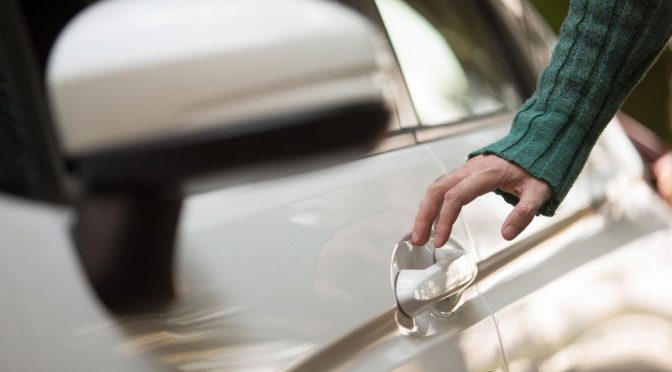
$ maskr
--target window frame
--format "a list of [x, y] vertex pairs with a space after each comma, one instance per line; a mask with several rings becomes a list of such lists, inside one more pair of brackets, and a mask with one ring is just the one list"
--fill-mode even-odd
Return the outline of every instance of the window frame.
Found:
[[[487, 31], [494, 39], [498, 46], [497, 55], [503, 57], [503, 62], [517, 93], [521, 98], [521, 103], [531, 95], [535, 88], [536, 72], [526, 51], [521, 48], [520, 44], [513, 34], [514, 30], [502, 19], [498, 6], [502, 6], [495, 0], [472, 0], [480, 11], [485, 22], [489, 27]], [[412, 133], [415, 139], [415, 145], [454, 136], [462, 133], [511, 122], [517, 110], [502, 110], [480, 116], [476, 116], [456, 121], [447, 122], [436, 125], [423, 125], [420, 121], [401, 70], [396, 52], [392, 48], [395, 64], [393, 73], [398, 73], [402, 78], [404, 95], [403, 99], [408, 101], [415, 117], [414, 125], [401, 125], [400, 129], [389, 130], [386, 140], [399, 136], [403, 136]], [[387, 42], [391, 45], [387, 30], [374, 0], [338, 0], [342, 3], [351, 6], [375, 23], [383, 31]], [[411, 146], [407, 145], [395, 148], [387, 147], [385, 151]], [[376, 154], [384, 151], [375, 151], [371, 154]]]

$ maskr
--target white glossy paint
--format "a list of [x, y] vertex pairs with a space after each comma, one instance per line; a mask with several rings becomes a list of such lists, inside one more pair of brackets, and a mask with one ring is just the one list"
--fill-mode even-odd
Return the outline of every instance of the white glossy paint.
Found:
[[71, 213], [64, 209], [22, 201], [0, 195], [0, 298], [0, 371], [150, 371], [163, 369], [157, 361], [143, 356], [133, 355], [120, 348], [127, 338], [123, 329], [99, 304], [87, 285], [70, 239]]
[[[166, 313], [149, 317], [122, 320], [134, 339], [153, 339], [153, 335], [167, 332], [184, 341], [177, 348], [161, 340], [148, 343], [140, 350], [155, 353], [177, 368], [199, 370], [210, 368], [274, 369], [289, 365], [301, 357], [308, 357], [396, 306], [390, 279], [391, 255], [396, 242], [408, 233], [420, 198], [429, 182], [441, 171], [425, 148], [415, 146], [313, 173], [222, 190], [191, 197], [187, 203], [181, 231], [178, 256], [179, 296], [173, 307]], [[353, 369], [386, 370], [407, 365], [415, 355], [423, 354], [433, 347], [443, 347], [442, 361], [466, 370], [503, 367], [493, 321], [483, 303], [472, 293], [459, 318], [442, 320], [430, 327], [451, 329], [438, 339], [410, 339], [394, 327], [387, 345], [363, 359], [348, 361], [349, 353], [337, 355], [334, 364], [353, 363]], [[472, 332], [480, 334], [488, 353], [463, 347]]]
[[229, 1], [209, 0], [108, 0], [96, 3], [77, 16], [59, 37], [49, 59], [47, 80], [51, 101], [65, 149], [70, 155], [151, 140], [162, 139], [284, 114], [294, 114], [359, 102], [381, 101], [385, 83], [380, 75], [380, 61], [385, 61], [385, 44], [377, 41], [379, 34], [364, 18], [339, 4], [323, 1], [297, 0], [276, 1], [272, 0]]
[[515, 265], [484, 290], [484, 296], [495, 312], [511, 371], [543, 370], [548, 371], [573, 370], [632, 370], [665, 371], [672, 367], [669, 351], [672, 326], [672, 286], [672, 275], [669, 269], [672, 235], [670, 219], [654, 212], [644, 204], [635, 215], [624, 214], [620, 216], [599, 215], [554, 240], [538, 248], [528, 265]]

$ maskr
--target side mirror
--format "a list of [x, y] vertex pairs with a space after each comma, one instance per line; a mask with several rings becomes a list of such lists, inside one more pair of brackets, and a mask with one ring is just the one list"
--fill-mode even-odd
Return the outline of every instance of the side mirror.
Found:
[[387, 51], [376, 44], [377, 32], [363, 17], [335, 3], [312, 0], [258, 0], [236, 1], [206, 0], [106, 0], [92, 6], [76, 17], [60, 36], [50, 58], [47, 75], [48, 92], [70, 168], [82, 189], [75, 241], [85, 270], [100, 298], [114, 310], [127, 310], [167, 301], [173, 296], [172, 263], [175, 235], [185, 184], [196, 178], [271, 162], [290, 172], [295, 167], [314, 162], [315, 157], [360, 153], [372, 147], [385, 131], [389, 116], [379, 55]]

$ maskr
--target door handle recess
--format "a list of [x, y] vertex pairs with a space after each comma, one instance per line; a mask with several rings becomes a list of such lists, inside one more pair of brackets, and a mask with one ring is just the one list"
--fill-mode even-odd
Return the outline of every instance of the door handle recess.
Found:
[[[395, 294], [399, 309], [403, 314], [412, 319], [433, 307], [437, 307], [443, 313], [449, 313], [455, 311], [460, 303], [460, 296], [476, 278], [478, 271], [477, 265], [469, 253], [450, 240], [443, 248], [433, 249], [433, 257], [434, 264], [423, 269], [405, 268], [401, 265], [397, 265], [397, 273], [394, 282]], [[416, 250], [423, 250], [423, 247], [409, 247]]]

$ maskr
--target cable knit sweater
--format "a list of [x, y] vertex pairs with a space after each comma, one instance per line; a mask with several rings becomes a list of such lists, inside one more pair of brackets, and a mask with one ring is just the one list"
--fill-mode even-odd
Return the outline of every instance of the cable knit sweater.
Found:
[[[672, 0], [572, 0], [569, 13], [562, 26], [557, 44], [550, 62], [540, 76], [534, 93], [517, 112], [509, 134], [497, 142], [472, 153], [470, 157], [482, 154], [495, 154], [522, 167], [535, 177], [547, 182], [552, 188], [552, 198], [542, 206], [539, 213], [550, 216], [554, 213], [576, 179], [599, 135], [665, 46], [672, 33]], [[497, 190], [509, 203], [516, 204], [519, 200], [516, 196]]]

